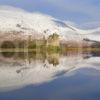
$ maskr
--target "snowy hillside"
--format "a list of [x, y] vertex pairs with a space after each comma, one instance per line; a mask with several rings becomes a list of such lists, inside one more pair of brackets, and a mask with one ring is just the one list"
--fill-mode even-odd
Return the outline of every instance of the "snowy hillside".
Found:
[[[46, 37], [51, 34], [56, 33], [60, 35], [62, 39], [67, 39], [65, 38], [69, 39], [73, 40], [73, 39], [77, 40], [81, 39], [85, 37], [87, 37], [94, 40], [100, 40], [98, 36], [100, 36], [100, 29], [88, 30], [82, 30], [74, 27], [70, 25], [66, 24], [66, 22], [62, 21], [59, 20], [47, 15], [38, 13], [30, 13], [18, 8], [11, 7], [7, 6], [1, 6], [0, 9], [0, 31], [3, 32], [16, 31], [24, 33], [24, 35], [34, 34], [35, 33], [39, 33], [40, 35], [44, 35]], [[96, 36], [95, 33], [98, 33]], [[95, 34], [95, 38], [94, 36]]]
[[12, 31], [20, 31], [24, 33], [26, 35], [30, 33], [34, 33], [35, 30], [36, 32], [41, 34], [42, 35], [48, 36], [49, 35], [55, 33], [59, 34], [60, 36], [65, 38], [65, 37], [69, 38], [71, 37], [72, 39], [74, 34], [75, 36], [80, 37], [77, 35], [79, 35], [75, 29], [61, 21], [50, 16], [38, 13], [30, 13], [17, 8], [9, 7], [0, 7], [0, 31], [6, 32], [7, 30], [7, 32]]

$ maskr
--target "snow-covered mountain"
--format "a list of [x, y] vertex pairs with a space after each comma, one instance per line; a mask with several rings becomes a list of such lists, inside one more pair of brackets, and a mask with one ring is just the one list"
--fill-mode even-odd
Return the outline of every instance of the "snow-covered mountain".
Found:
[[[60, 33], [59, 32], [61, 28], [63, 30], [66, 26], [67, 30], [67, 31], [71, 31], [74, 30], [68, 27], [67, 26], [65, 23], [61, 22], [56, 19], [53, 18], [53, 17], [38, 13], [29, 13], [18, 9], [18, 10], [12, 7], [5, 9], [5, 7], [0, 7], [0, 31], [14, 31], [12, 30], [16, 31], [14, 30], [19, 31], [24, 31], [25, 33], [29, 32], [33, 32], [33, 30], [35, 30], [40, 33], [44, 34], [45, 33], [45, 35], [52, 34], [54, 32]], [[44, 32], [45, 30], [46, 32]]]
[[36, 13], [30, 13], [18, 8], [6, 6], [0, 6], [0, 32], [3, 33], [1, 32], [5, 33], [13, 31], [18, 31], [16, 32], [23, 33], [25, 35], [33, 34], [36, 35], [33, 33], [37, 33], [40, 37], [43, 36], [48, 37], [48, 35], [55, 33], [56, 33], [62, 38], [60, 39], [67, 40], [65, 39], [75, 40], [79, 41], [80, 39], [87, 38], [94, 40], [100, 41], [100, 28], [91, 30], [85, 30], [79, 29], [68, 24], [64, 21], [59, 20], [47, 15], [35, 12]]

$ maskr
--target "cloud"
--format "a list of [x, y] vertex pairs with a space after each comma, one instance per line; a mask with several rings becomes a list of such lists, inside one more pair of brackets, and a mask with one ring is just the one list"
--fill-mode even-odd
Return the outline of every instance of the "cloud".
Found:
[[39, 12], [47, 14], [62, 20], [66, 20], [70, 21], [75, 22], [78, 24], [81, 24], [93, 22], [96, 23], [94, 22], [99, 22], [100, 20], [100, 0], [25, 0], [27, 1], [23, 0], [0, 0], [0, 4], [7, 5], [9, 5], [22, 8], [28, 11], [35, 12], [33, 11], [38, 12]]
[[0, 5], [0, 10], [1, 10], [5, 11], [3, 10], [8, 11], [12, 11], [23, 12], [27, 12], [25, 10], [17, 7], [10, 6], [6, 5], [2, 5], [1, 7]]
[[50, 4], [55, 6], [60, 9], [67, 14], [65, 14], [65, 15], [69, 16], [69, 15], [66, 15], [70, 12], [71, 15], [70, 16], [70, 19], [72, 19], [72, 21], [78, 22], [82, 24], [78, 26], [82, 28], [95, 28], [100, 27], [100, 0], [47, 0]]
[[84, 29], [88, 29], [99, 28], [100, 26], [100, 22], [98, 21], [91, 22], [93, 21], [89, 22], [87, 22], [80, 25], [79, 27]]
[[[75, 12], [86, 14], [86, 15], [91, 17], [91, 18], [95, 20], [95, 19], [99, 19], [100, 15], [100, 6], [96, 4], [98, 3], [94, 2], [95, 1], [99, 1], [97, 0], [82, 0], [84, 1], [80, 0], [48, 0], [48, 2], [52, 4], [66, 12], [66, 11]], [[100, 2], [99, 3], [100, 5]]]

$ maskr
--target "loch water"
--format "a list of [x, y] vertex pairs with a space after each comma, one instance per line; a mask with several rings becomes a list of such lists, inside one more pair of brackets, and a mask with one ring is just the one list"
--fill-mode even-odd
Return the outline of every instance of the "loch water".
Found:
[[62, 53], [40, 53], [30, 52], [32, 53], [26, 52], [1, 52], [0, 55], [0, 100], [100, 100], [100, 51], [86, 51], [81, 52], [69, 51], [70, 52]]

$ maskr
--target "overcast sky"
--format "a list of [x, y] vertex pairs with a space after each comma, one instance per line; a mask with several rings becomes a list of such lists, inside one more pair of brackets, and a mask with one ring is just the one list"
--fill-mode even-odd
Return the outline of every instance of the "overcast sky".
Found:
[[0, 5], [8, 5], [16, 7], [22, 8], [28, 11], [33, 12], [39, 12], [47, 14], [62, 20], [66, 20], [74, 22], [81, 25], [81, 26], [88, 27], [89, 27], [89, 25], [93, 26], [94, 27], [99, 27], [100, 25], [100, 0], [0, 0]]

